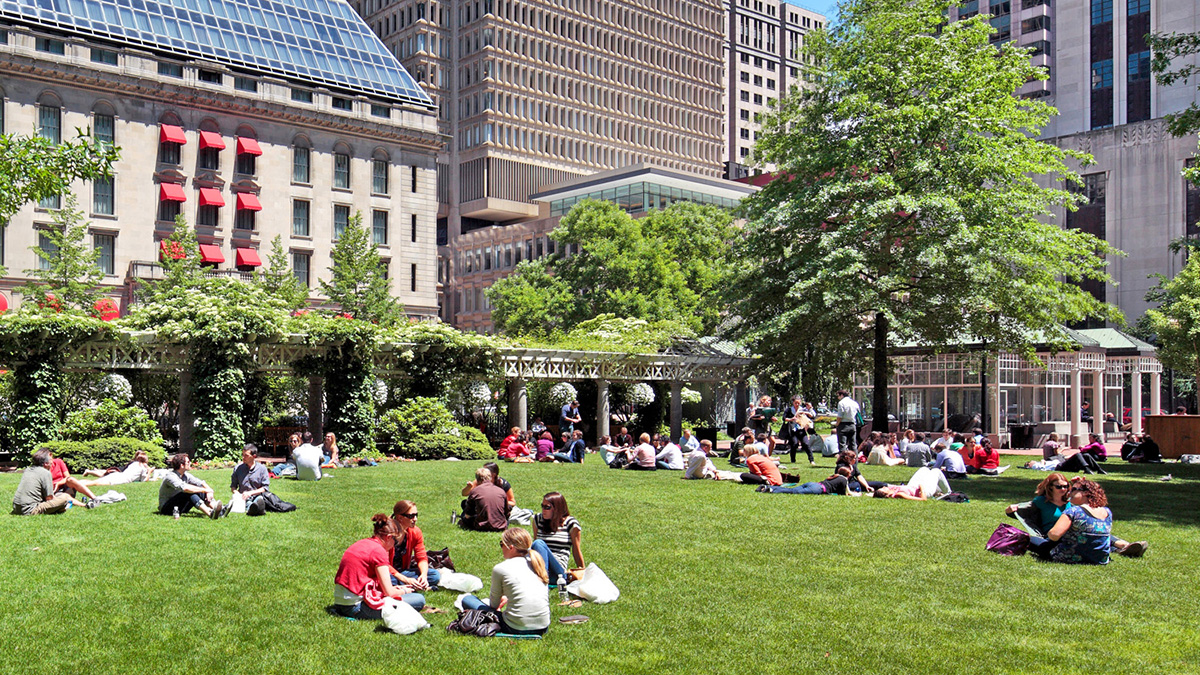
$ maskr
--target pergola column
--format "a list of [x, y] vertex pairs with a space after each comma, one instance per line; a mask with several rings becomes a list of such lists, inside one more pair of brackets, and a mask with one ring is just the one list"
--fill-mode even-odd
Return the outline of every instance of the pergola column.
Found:
[[736, 382], [735, 389], [735, 435], [740, 433], [741, 429], [745, 428], [747, 423], [747, 418], [746, 413], [749, 403], [748, 390], [745, 380]]
[[323, 427], [324, 393], [323, 388], [324, 378], [319, 376], [310, 376], [308, 384], [308, 430], [312, 435], [314, 440], [322, 438]]
[[1081, 445], [1081, 431], [1082, 373], [1078, 365], [1074, 365], [1070, 372], [1070, 398], [1069, 409], [1070, 431], [1070, 445]]
[[604, 379], [596, 379], [597, 392], [596, 415], [596, 430], [597, 444], [599, 441], [600, 437], [610, 435], [610, 429], [609, 382]]
[[999, 441], [1001, 430], [1001, 415], [1007, 415], [1007, 410], [1002, 410], [1001, 406], [1002, 392], [1000, 373], [1000, 366], [1001, 360], [998, 354], [995, 362], [995, 366], [992, 372], [994, 379], [994, 387], [989, 393], [991, 411], [988, 433], [997, 439], [997, 449], [999, 446]]
[[1104, 386], [1105, 371], [1093, 372], [1093, 406], [1092, 432], [1100, 436], [1102, 442], [1106, 440], [1104, 432], [1104, 417], [1105, 413]]
[[527, 419], [527, 396], [526, 381], [522, 378], [514, 378], [507, 383], [508, 406], [508, 422], [510, 427], [516, 427], [524, 431], [528, 428]]
[[191, 396], [191, 372], [185, 371], [180, 374], [180, 385], [178, 419], [179, 431], [179, 450], [190, 455], [194, 452], [194, 420]]
[[1142, 432], [1142, 374], [1139, 367], [1134, 372], [1131, 379], [1131, 429], [1132, 433], [1140, 435]]
[[1150, 372], [1150, 406], [1152, 415], [1156, 415], [1160, 414], [1161, 406], [1161, 372]]
[[682, 393], [683, 383], [679, 381], [671, 381], [670, 386], [670, 436], [672, 441], [676, 440], [681, 437], [682, 423]]

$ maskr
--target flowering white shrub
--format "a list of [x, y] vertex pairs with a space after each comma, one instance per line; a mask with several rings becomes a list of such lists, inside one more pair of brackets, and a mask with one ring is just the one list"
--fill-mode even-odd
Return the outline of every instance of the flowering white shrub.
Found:
[[130, 401], [132, 396], [132, 387], [128, 380], [124, 377], [118, 374], [109, 374], [104, 377], [101, 383], [100, 392], [102, 398], [109, 398], [125, 402]]
[[631, 404], [642, 406], [655, 402], [655, 393], [653, 388], [647, 383], [638, 383], [629, 389], [628, 399]]
[[681, 399], [683, 403], [693, 404], [696, 403], [700, 403], [702, 399], [701, 393], [687, 388], [682, 388], [681, 393]]
[[560, 407], [577, 398], [577, 389], [569, 383], [565, 382], [561, 382], [553, 386], [549, 391], [548, 396], [552, 405]]

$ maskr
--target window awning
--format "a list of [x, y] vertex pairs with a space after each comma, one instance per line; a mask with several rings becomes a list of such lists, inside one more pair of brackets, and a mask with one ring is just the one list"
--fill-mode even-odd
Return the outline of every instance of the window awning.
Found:
[[182, 145], [187, 143], [186, 135], [182, 127], [172, 125], [162, 124], [160, 127], [160, 142], [165, 142], [174, 143]]
[[245, 266], [254, 267], [261, 266], [262, 263], [256, 250], [248, 248], [236, 248], [236, 266], [241, 267]]
[[180, 244], [165, 239], [160, 241], [160, 259], [165, 260], [168, 258], [178, 260], [185, 257], [184, 250]]
[[200, 131], [199, 134], [200, 138], [199, 147], [202, 149], [211, 148], [219, 150], [225, 149], [226, 145], [220, 134], [216, 132]]
[[186, 196], [182, 185], [174, 183], [160, 183], [160, 201], [167, 201], [186, 202]]
[[237, 137], [237, 154], [247, 154], [259, 156], [263, 154], [259, 145], [255, 139], [244, 137]]
[[98, 317], [102, 320], [108, 322], [119, 318], [120, 312], [118, 307], [114, 300], [110, 298], [103, 298], [94, 303], [94, 309]]
[[9, 310], [9, 303], [7, 298], [4, 294], [0, 293], [0, 313]]
[[200, 188], [199, 193], [200, 193], [199, 202], [200, 206], [206, 206], [225, 207], [225, 202], [223, 196], [220, 190], [215, 188]]
[[225, 259], [220, 247], [215, 245], [209, 245], [201, 244], [199, 246], [202, 263], [211, 263], [218, 264], [223, 263]]
[[258, 211], [262, 210], [261, 204], [256, 196], [251, 193], [237, 193], [237, 210], [247, 210]]

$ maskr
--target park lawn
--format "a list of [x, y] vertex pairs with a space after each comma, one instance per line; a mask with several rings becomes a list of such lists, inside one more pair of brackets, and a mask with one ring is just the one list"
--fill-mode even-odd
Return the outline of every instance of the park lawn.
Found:
[[[0, 605], [6, 649], [0, 650], [0, 672], [391, 673], [582, 673], [829, 672], [836, 673], [1195, 672], [1200, 653], [1194, 625], [1200, 609], [1195, 570], [1200, 541], [1195, 468], [1184, 466], [1114, 466], [1102, 483], [1110, 493], [1118, 536], [1152, 542], [1145, 559], [1115, 558], [1106, 568], [1058, 565], [988, 554], [983, 546], [1009, 503], [1027, 499], [1043, 473], [1013, 468], [1002, 476], [953, 483], [971, 498], [970, 504], [764, 494], [740, 484], [680, 480], [678, 472], [639, 473], [608, 470], [592, 455], [585, 465], [503, 465], [521, 506], [536, 507], [541, 493], [561, 490], [583, 527], [583, 550], [622, 590], [616, 604], [552, 609], [555, 617], [584, 612], [592, 621], [578, 626], [555, 625], [543, 641], [487, 640], [448, 634], [455, 594], [439, 590], [426, 599], [449, 614], [427, 616], [434, 628], [407, 637], [380, 631], [378, 623], [352, 621], [328, 615], [334, 573], [344, 548], [370, 533], [369, 517], [401, 498], [416, 500], [426, 541], [433, 549], [448, 546], [459, 570], [487, 579], [500, 554], [497, 534], [463, 532], [448, 522], [476, 462], [391, 463], [375, 468], [342, 469], [318, 483], [274, 480], [275, 493], [299, 506], [295, 513], [217, 520], [156, 516], [158, 483], [120, 486], [128, 502], [44, 517], [0, 517]], [[903, 482], [911, 469], [865, 467], [869, 479]], [[798, 471], [816, 481], [831, 473], [831, 458]], [[0, 499], [10, 500], [20, 475], [0, 475]], [[196, 472], [226, 494], [228, 471]]]

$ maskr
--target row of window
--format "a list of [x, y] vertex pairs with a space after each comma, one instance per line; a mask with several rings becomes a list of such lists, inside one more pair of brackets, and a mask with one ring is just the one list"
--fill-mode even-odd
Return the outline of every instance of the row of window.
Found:
[[[558, 135], [524, 129], [504, 124], [487, 123], [464, 126], [458, 133], [458, 147], [462, 150], [487, 143], [534, 152], [571, 161], [613, 167], [648, 161], [650, 156], [631, 151], [600, 146], [588, 139], [563, 138]], [[649, 141], [640, 145], [654, 150], [660, 158], [664, 152], [673, 152], [676, 156], [715, 161], [719, 148], [714, 139], [698, 140], [655, 131], [643, 134]]]
[[[744, 71], [740, 73], [740, 81], [744, 83], [751, 83], [752, 78], [750, 73]], [[776, 80], [769, 78], [765, 79], [765, 83], [766, 88], [773, 91], [776, 89]], [[764, 86], [764, 78], [759, 75], [753, 75], [753, 86]]]
[[[1149, 80], [1151, 76], [1150, 69], [1150, 50], [1127, 54], [1127, 82], [1135, 82]], [[1113, 58], [1096, 61], [1091, 64], [1091, 88], [1095, 90], [1113, 87]]]
[[[513, 268], [524, 260], [534, 260], [556, 253], [556, 243], [548, 236], [540, 236], [526, 241], [484, 247], [455, 253], [455, 265], [460, 274], [468, 274], [487, 271]], [[580, 251], [577, 243], [563, 248], [562, 253], [567, 256], [576, 254]]]

